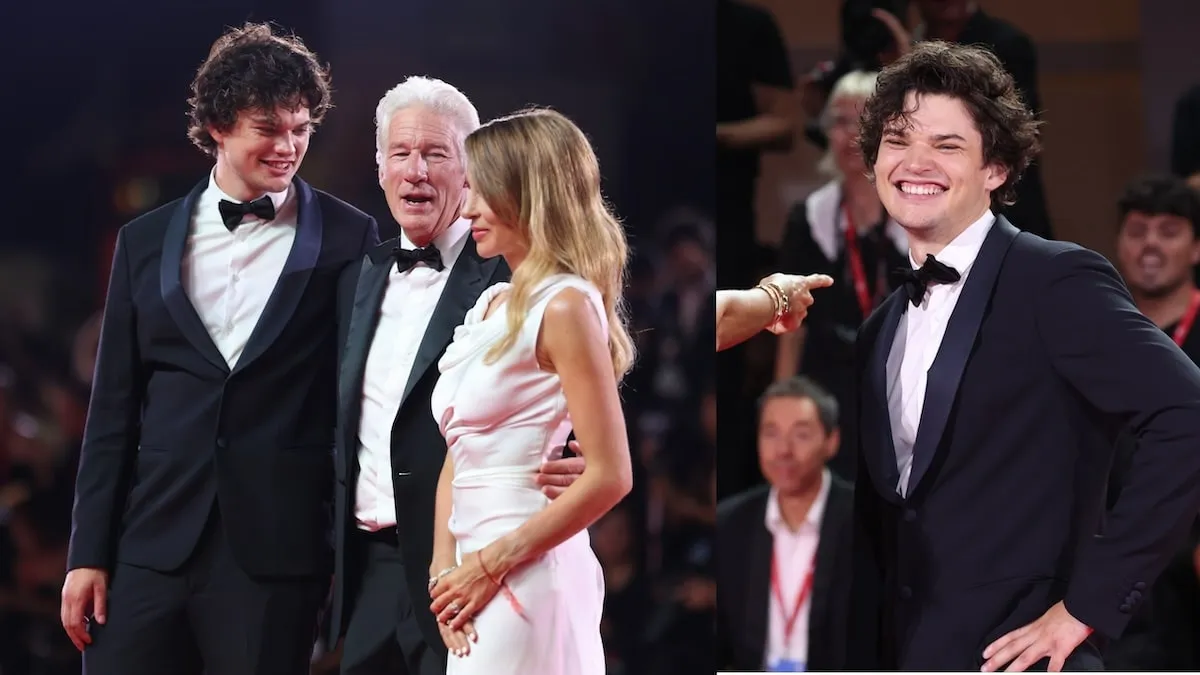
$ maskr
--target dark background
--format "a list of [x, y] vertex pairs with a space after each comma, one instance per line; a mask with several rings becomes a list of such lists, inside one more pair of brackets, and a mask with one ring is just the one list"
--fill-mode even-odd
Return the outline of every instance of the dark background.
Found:
[[[6, 165], [0, 232], [0, 675], [78, 673], [78, 661], [57, 620], [74, 471], [95, 349], [95, 321], [102, 306], [114, 233], [124, 221], [182, 195], [206, 174], [212, 163], [186, 139], [186, 98], [193, 73], [225, 26], [267, 19], [297, 33], [332, 67], [335, 106], [313, 140], [300, 176], [377, 216], [383, 239], [397, 234], [376, 179], [373, 109], [384, 92], [410, 74], [442, 78], [465, 92], [486, 120], [529, 104], [552, 106], [574, 119], [590, 135], [600, 158], [607, 194], [626, 223], [635, 256], [629, 293], [642, 356], [624, 391], [637, 468], [635, 492], [593, 531], [593, 543], [607, 570], [609, 591], [605, 627], [611, 673], [684, 673], [712, 667], [704, 636], [712, 631], [711, 528], [713, 491], [712, 440], [700, 422], [703, 397], [712, 390], [711, 335], [686, 308], [702, 297], [711, 302], [713, 149], [713, 13], [709, 5], [686, 0], [569, 3], [550, 0], [407, 2], [334, 0], [198, 1], [112, 0], [108, 2], [4, 2], [0, 8], [0, 104]], [[337, 661], [318, 644], [314, 668], [322, 671]]]

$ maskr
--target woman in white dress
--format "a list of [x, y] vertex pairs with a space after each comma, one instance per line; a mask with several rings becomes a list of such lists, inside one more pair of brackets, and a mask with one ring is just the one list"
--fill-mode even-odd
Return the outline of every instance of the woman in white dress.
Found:
[[[597, 159], [584, 134], [565, 116], [549, 110], [534, 110], [491, 121], [466, 139], [469, 192], [462, 216], [472, 220], [472, 234], [480, 256], [503, 256], [513, 272], [512, 281], [488, 288], [457, 330], [439, 365], [441, 376], [432, 396], [432, 409], [449, 447], [438, 487], [431, 581], [432, 606], [450, 653], [448, 672], [453, 675], [600, 675], [606, 671], [600, 629], [604, 593], [602, 572], [590, 546], [586, 528], [620, 501], [631, 488], [631, 461], [617, 384], [633, 361], [633, 345], [625, 326], [621, 297], [627, 253], [623, 228], [603, 203]], [[551, 503], [534, 480], [539, 467], [566, 439], [573, 427], [586, 467], [576, 482]]]

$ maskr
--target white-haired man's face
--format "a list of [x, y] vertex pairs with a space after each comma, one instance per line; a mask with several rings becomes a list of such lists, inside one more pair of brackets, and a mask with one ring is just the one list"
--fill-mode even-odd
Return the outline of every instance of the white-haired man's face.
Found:
[[395, 111], [388, 124], [379, 169], [379, 180], [392, 214], [409, 239], [418, 246], [428, 245], [458, 218], [464, 201], [466, 184], [466, 168], [463, 153], [464, 134], [451, 119], [422, 105]]

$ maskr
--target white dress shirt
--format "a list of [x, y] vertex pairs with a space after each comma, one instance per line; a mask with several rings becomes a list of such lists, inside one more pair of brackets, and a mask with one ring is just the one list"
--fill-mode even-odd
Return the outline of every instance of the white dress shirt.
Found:
[[[391, 460], [392, 428], [421, 342], [455, 263], [466, 244], [470, 229], [470, 220], [460, 219], [450, 225], [433, 243], [441, 253], [444, 269], [439, 272], [421, 263], [402, 273], [397, 272], [393, 262], [381, 304], [379, 321], [366, 358], [358, 441], [359, 473], [355, 489], [355, 516], [359, 529], [374, 531], [397, 524]], [[417, 248], [402, 232], [400, 238], [402, 249]]]
[[247, 343], [282, 272], [295, 239], [298, 209], [294, 188], [268, 195], [276, 208], [276, 218], [269, 223], [249, 214], [232, 233], [227, 229], [221, 217], [218, 204], [222, 199], [240, 204], [216, 186], [214, 167], [207, 187], [197, 200], [181, 264], [181, 284], [214, 343], [231, 369], [235, 366]]
[[767, 641], [765, 648], [765, 668], [784, 659], [802, 664], [807, 663], [812, 592], [811, 588], [801, 607], [789, 640], [785, 639], [787, 616], [795, 610], [795, 603], [808, 574], [814, 571], [815, 555], [818, 548], [821, 525], [831, 487], [831, 476], [828, 469], [823, 469], [821, 486], [804, 520], [797, 529], [792, 530], [783, 519], [776, 489], [770, 490], [765, 517], [765, 525], [771, 534], [780, 587], [779, 594], [785, 605], [781, 607], [773, 586], [768, 582], [769, 619]]
[[[913, 450], [923, 409], [928, 373], [940, 348], [948, 323], [974, 261], [995, 220], [993, 213], [989, 210], [935, 255], [937, 260], [957, 270], [960, 275], [959, 281], [948, 284], [931, 284], [922, 303], [914, 307], [907, 300], [887, 361], [887, 396], [890, 422], [899, 473], [898, 493], [906, 497], [912, 466]], [[915, 270], [924, 262], [912, 260], [910, 252], [910, 262]]]

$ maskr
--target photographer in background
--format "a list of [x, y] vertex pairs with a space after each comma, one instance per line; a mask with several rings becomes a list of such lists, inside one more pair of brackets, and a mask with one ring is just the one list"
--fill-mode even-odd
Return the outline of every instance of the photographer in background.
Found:
[[908, 15], [909, 0], [843, 0], [841, 12], [841, 53], [837, 59], [820, 62], [802, 78], [801, 103], [808, 120], [803, 131], [806, 139], [824, 151], [828, 149], [828, 138], [821, 126], [821, 115], [835, 84], [847, 74], [855, 71], [876, 72], [908, 50], [910, 38], [901, 18]]

